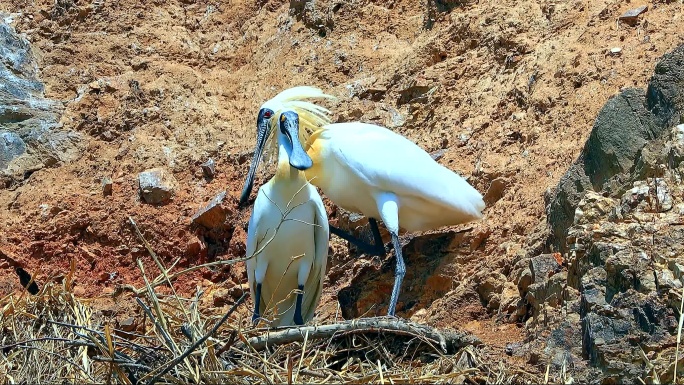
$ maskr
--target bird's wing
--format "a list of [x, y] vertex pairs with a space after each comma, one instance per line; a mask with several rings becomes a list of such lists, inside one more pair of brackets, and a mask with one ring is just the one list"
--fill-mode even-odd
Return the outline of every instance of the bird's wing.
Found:
[[328, 256], [329, 236], [329, 227], [327, 215], [322, 200], [315, 187], [310, 184], [311, 200], [315, 210], [314, 223], [314, 242], [315, 246], [314, 250], [315, 254], [310, 276], [307, 282], [314, 286], [314, 290], [313, 294], [307, 298], [307, 303], [303, 305], [303, 318], [308, 320], [313, 318], [314, 312], [322, 294], [323, 284], [325, 277], [326, 268]]
[[394, 192], [398, 195], [404, 194], [423, 197], [440, 202], [450, 207], [454, 207], [480, 218], [484, 205], [481, 194], [459, 175], [436, 162], [427, 152], [406, 138], [387, 129], [376, 125], [361, 123], [339, 123], [326, 126], [330, 149], [338, 160], [366, 183], [382, 190]]
[[[246, 267], [251, 298], [255, 299], [256, 284], [255, 279], [255, 270], [257, 265], [256, 260], [257, 257], [252, 255], [259, 249], [261, 243], [263, 243], [266, 232], [258, 226], [261, 217], [264, 213], [267, 206], [270, 202], [266, 196], [264, 189], [269, 185], [263, 185], [258, 191], [253, 207], [252, 213], [249, 220], [246, 247], [246, 257], [252, 257], [246, 260]], [[264, 311], [260, 303], [260, 311]]]

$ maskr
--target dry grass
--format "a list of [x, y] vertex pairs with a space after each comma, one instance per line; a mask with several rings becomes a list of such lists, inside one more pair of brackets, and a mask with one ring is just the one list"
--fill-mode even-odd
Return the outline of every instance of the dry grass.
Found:
[[134, 298], [147, 316], [136, 333], [117, 330], [86, 303], [73, 296], [71, 284], [72, 271], [61, 283], [48, 282], [35, 297], [25, 293], [4, 297], [0, 323], [0, 383], [71, 383], [88, 384], [101, 383], [124, 384], [177, 383], [365, 383], [374, 382], [389, 383], [402, 382], [425, 383], [471, 383], [523, 381], [522, 377], [502, 372], [502, 368], [489, 367], [481, 362], [479, 349], [471, 345], [447, 356], [440, 347], [416, 335], [378, 330], [360, 333], [340, 333], [328, 338], [312, 339], [305, 335], [302, 341], [288, 342], [258, 350], [249, 342], [264, 334], [265, 330], [252, 327], [250, 322], [233, 315], [233, 310], [242, 303], [239, 299], [226, 314], [208, 314], [198, 307], [200, 292], [193, 298], [158, 295], [149, 284], [144, 295]]
[[[150, 281], [140, 260], [138, 266], [146, 286], [132, 289], [129, 297], [120, 296], [118, 301], [133, 300], [142, 308], [143, 319], [134, 331], [117, 330], [109, 320], [73, 294], [73, 278], [76, 267], [72, 260], [70, 272], [61, 282], [47, 282], [35, 296], [26, 292], [2, 298], [0, 318], [0, 384], [37, 383], [120, 384], [189, 383], [371, 383], [524, 383], [535, 380], [531, 374], [505, 367], [496, 359], [494, 365], [484, 364], [482, 351], [475, 346], [477, 339], [462, 333], [437, 331], [429, 327], [393, 319], [367, 319], [332, 325], [316, 325], [300, 328], [300, 338], [292, 338], [292, 330], [276, 332], [255, 328], [248, 319], [235, 315], [235, 309], [245, 304], [246, 294], [234, 303], [228, 312], [219, 315], [217, 308], [200, 309], [201, 291], [191, 298], [178, 297], [173, 287], [173, 278], [182, 272], [171, 274], [158, 259], [131, 219], [132, 225], [163, 273]], [[171, 295], [162, 295], [154, 289], [162, 285], [169, 286]]]

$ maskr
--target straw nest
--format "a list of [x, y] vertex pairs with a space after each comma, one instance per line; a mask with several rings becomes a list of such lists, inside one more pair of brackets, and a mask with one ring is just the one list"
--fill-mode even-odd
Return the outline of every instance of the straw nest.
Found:
[[[142, 324], [134, 331], [117, 330], [111, 321], [99, 315], [87, 301], [75, 297], [72, 290], [75, 264], [61, 282], [47, 282], [35, 296], [23, 293], [2, 298], [0, 318], [0, 383], [156, 384], [167, 383], [247, 384], [260, 383], [467, 383], [526, 382], [532, 378], [522, 372], [513, 372], [483, 363], [480, 340], [470, 334], [439, 330], [394, 318], [365, 318], [341, 323], [275, 330], [257, 328], [234, 312], [240, 306], [245, 306], [246, 294], [236, 301], [227, 312], [219, 313], [217, 308], [200, 309], [201, 291], [190, 298], [178, 297], [173, 289], [173, 274], [162, 267], [162, 275], [149, 281], [142, 263], [137, 262], [146, 286], [118, 299], [135, 301], [145, 315]], [[162, 295], [155, 288], [163, 284], [169, 287], [171, 295]], [[148, 248], [156, 263], [162, 266], [152, 250]]]

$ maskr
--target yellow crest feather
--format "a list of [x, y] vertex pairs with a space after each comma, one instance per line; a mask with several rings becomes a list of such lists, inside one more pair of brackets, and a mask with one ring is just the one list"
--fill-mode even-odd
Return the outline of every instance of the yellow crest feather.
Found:
[[[291, 110], [297, 113], [299, 117], [299, 137], [301, 143], [306, 143], [310, 135], [317, 130], [326, 125], [331, 123], [330, 110], [303, 99], [331, 99], [335, 101], [336, 97], [325, 93], [319, 88], [308, 86], [298, 86], [287, 89], [283, 91], [262, 105], [262, 108], [267, 107], [274, 111], [274, 117], [279, 116], [284, 110]], [[276, 153], [277, 145], [276, 136], [274, 133], [277, 128], [278, 120], [271, 118], [270, 123], [270, 133], [267, 146], [265, 150], [266, 154], [265, 159], [269, 159]]]

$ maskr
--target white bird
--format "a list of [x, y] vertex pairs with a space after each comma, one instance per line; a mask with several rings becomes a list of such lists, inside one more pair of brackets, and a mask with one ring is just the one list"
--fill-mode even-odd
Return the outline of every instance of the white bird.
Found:
[[284, 90], [263, 104], [260, 108], [257, 119], [257, 150], [262, 149], [254, 152], [254, 157], [249, 170], [247, 180], [243, 189], [239, 205], [243, 207], [248, 201], [253, 185], [254, 176], [264, 153], [270, 158], [272, 152], [278, 149], [275, 133], [277, 124], [276, 115], [281, 112], [287, 110], [293, 111], [298, 115], [300, 128], [299, 133], [300, 143], [305, 143], [310, 134], [324, 125], [331, 123], [328, 110], [315, 104], [302, 100], [312, 98], [325, 98], [334, 99], [334, 96], [325, 94], [318, 88], [307, 86], [298, 86]]
[[[335, 98], [314, 87], [301, 86], [288, 89], [262, 105], [257, 122], [258, 127], [265, 127], [273, 120], [274, 112], [286, 108], [294, 109], [300, 116], [303, 128], [300, 132], [302, 142], [306, 142], [305, 148], [314, 165], [305, 171], [306, 177], [337, 205], [349, 211], [359, 212], [368, 217], [376, 245], [368, 244], [333, 226], [329, 226], [330, 232], [349, 241], [369, 254], [386, 255], [376, 219], [382, 219], [391, 234], [397, 260], [395, 281], [388, 311], [388, 315], [394, 315], [400, 287], [405, 273], [405, 268], [398, 237], [399, 227], [412, 232], [435, 229], [443, 226], [459, 224], [482, 218], [482, 211], [485, 206], [481, 194], [457, 174], [436, 162], [421, 148], [407, 139], [383, 127], [358, 122], [330, 124], [329, 110], [301, 99], [308, 98]], [[245, 205], [252, 187], [251, 182], [245, 185], [240, 204]], [[259, 141], [267, 140], [261, 133], [267, 130], [261, 129]]]
[[301, 325], [312, 319], [321, 296], [327, 261], [329, 234], [327, 214], [316, 188], [307, 181], [302, 170], [312, 166], [311, 160], [303, 150], [300, 139], [298, 116], [293, 110], [278, 111], [279, 119], [267, 119], [266, 125], [260, 125], [257, 145], [244, 190], [249, 197], [256, 169], [267, 139], [276, 131], [278, 157], [277, 170], [273, 178], [259, 189], [248, 227], [247, 250], [247, 269], [250, 291], [255, 303], [253, 318], [255, 322], [263, 315], [272, 320], [271, 326]]
[[[310, 136], [305, 147], [314, 164], [305, 171], [306, 177], [324, 193], [333, 203], [349, 211], [361, 213], [369, 218], [376, 245], [367, 247], [384, 256], [384, 248], [375, 219], [381, 219], [391, 234], [396, 257], [395, 280], [388, 310], [388, 315], [394, 315], [405, 268], [398, 236], [400, 228], [410, 232], [430, 230], [445, 226], [461, 224], [482, 218], [482, 210], [486, 207], [481, 194], [459, 175], [439, 164], [426, 152], [410, 140], [383, 127], [357, 122], [325, 125]], [[331, 227], [332, 232], [357, 244], [364, 244], [349, 235]]]

